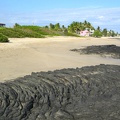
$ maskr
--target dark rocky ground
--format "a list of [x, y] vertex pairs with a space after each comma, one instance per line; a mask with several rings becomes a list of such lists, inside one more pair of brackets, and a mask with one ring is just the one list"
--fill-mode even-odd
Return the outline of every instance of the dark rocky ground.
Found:
[[100, 65], [87, 67], [72, 69], [66, 69], [58, 70], [54, 71], [33, 73], [29, 75], [22, 78], [19, 78], [14, 81], [4, 83], [0, 83], [0, 120], [120, 120], [120, 66], [114, 65], [104, 65]]
[[111, 57], [116, 59], [120, 59], [120, 46], [112, 45], [100, 45], [98, 46], [89, 46], [85, 48], [81, 49], [72, 49], [71, 51], [79, 52], [81, 54], [98, 54], [105, 57]]

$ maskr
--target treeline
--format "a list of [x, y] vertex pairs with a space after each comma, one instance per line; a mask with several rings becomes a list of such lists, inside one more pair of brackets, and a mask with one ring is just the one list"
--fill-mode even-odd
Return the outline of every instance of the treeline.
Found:
[[61, 27], [59, 23], [54, 24], [50, 23], [49, 26], [44, 26], [47, 28], [51, 29], [52, 30], [59, 31], [63, 31], [67, 33], [77, 34], [77, 35], [81, 33], [79, 32], [87, 29], [88, 31], [93, 30], [94, 30], [94, 33], [91, 35], [94, 37], [103, 37], [101, 36], [108, 37], [113, 37], [118, 35], [118, 31], [117, 33], [112, 30], [107, 30], [107, 28], [101, 29], [99, 25], [97, 28], [94, 28], [92, 24], [89, 22], [87, 22], [86, 20], [83, 22], [77, 22], [73, 21], [68, 27], [65, 27], [63, 24]]
[[50, 23], [49, 26], [45, 26], [45, 28], [49, 28], [49, 29], [58, 31], [62, 31], [70, 33], [77, 33], [78, 35], [78, 31], [83, 30], [87, 29], [86, 28], [90, 29], [94, 29], [95, 28], [91, 25], [92, 24], [86, 21], [82, 22], [84, 23], [80, 22], [76, 22], [74, 21], [67, 27], [66, 28], [63, 24], [61, 27], [59, 23], [54, 24]]
[[22, 38], [26, 37], [35, 38], [43, 38], [47, 36], [75, 36], [79, 37], [80, 35], [80, 31], [82, 31], [86, 29], [89, 31], [92, 30], [94, 30], [94, 34], [92, 34], [93, 37], [110, 36], [112, 36], [113, 37], [118, 35], [118, 33], [116, 33], [112, 30], [108, 31], [106, 28], [102, 30], [101, 29], [99, 26], [95, 29], [90, 22], [87, 22], [86, 20], [83, 22], [77, 22], [73, 21], [70, 25], [66, 27], [63, 24], [61, 27], [60, 23], [53, 24], [51, 23], [48, 25], [42, 27], [38, 26], [30, 25], [20, 25], [17, 23], [16, 22], [13, 28], [1, 27], [0, 28], [0, 40], [4, 38], [5, 36], [9, 38]]
[[109, 36], [113, 37], [118, 35], [118, 33], [116, 33], [112, 30], [107, 30], [105, 27], [103, 30], [99, 27], [101, 26], [99, 26], [95, 29], [91, 23], [86, 21], [86, 20], [83, 22], [72, 22], [68, 27], [68, 31], [72, 32], [73, 33], [79, 34], [79, 31], [82, 31], [86, 29], [89, 31], [92, 30], [94, 30], [94, 33], [91, 35], [94, 37], [103, 37], [101, 36], [108, 37], [106, 36], [111, 37]]

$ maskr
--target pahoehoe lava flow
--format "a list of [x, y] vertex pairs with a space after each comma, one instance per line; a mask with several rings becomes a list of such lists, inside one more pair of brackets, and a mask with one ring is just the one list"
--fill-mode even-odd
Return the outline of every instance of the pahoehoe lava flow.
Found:
[[108, 56], [116, 59], [120, 59], [120, 46], [112, 45], [97, 45], [99, 46], [95, 45], [91, 45], [93, 46], [89, 46], [82, 49], [73, 49], [70, 51], [79, 52], [81, 54], [98, 54], [104, 57], [108, 57]]
[[51, 71], [45, 72], [41, 72], [33, 73], [24, 77], [18, 78], [13, 81], [6, 82], [4, 83], [0, 83], [0, 120], [119, 120], [120, 118], [120, 66], [116, 65], [106, 65], [102, 64], [100, 65], [83, 67], [74, 69], [73, 68]]

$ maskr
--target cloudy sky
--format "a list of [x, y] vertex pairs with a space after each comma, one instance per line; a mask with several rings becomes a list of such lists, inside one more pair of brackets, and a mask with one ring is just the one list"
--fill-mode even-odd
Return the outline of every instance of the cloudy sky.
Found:
[[42, 26], [48, 25], [51, 23], [56, 24], [54, 23], [59, 23], [62, 25], [68, 26], [68, 25], [74, 21], [82, 22], [85, 20], [92, 23], [91, 24], [95, 27], [100, 26], [103, 30], [103, 28], [107, 28], [109, 30], [111, 29], [115, 31], [120, 33], [120, 0], [0, 0], [0, 23], [4, 23], [8, 26], [12, 26], [11, 27], [16, 23], [23, 25], [33, 25], [31, 24]]

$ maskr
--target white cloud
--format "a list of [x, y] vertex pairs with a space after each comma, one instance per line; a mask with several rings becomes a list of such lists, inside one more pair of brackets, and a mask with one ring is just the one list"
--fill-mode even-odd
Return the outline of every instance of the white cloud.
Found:
[[98, 16], [98, 19], [102, 20], [106, 17], [103, 16]]

